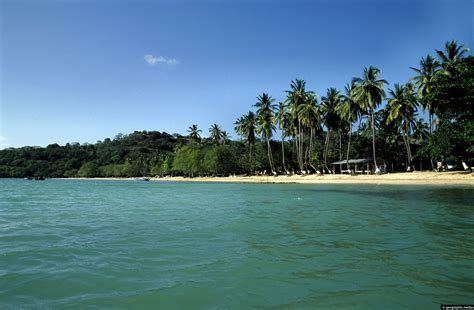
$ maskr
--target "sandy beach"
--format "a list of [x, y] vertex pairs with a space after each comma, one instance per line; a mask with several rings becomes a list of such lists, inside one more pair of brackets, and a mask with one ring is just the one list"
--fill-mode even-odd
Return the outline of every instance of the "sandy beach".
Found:
[[[420, 185], [474, 185], [474, 173], [462, 172], [413, 172], [411, 173], [392, 173], [381, 175], [358, 175], [354, 176], [337, 174], [335, 175], [330, 174], [322, 175], [309, 175], [303, 176], [299, 175], [285, 176], [247, 176], [225, 177], [197, 177], [193, 178], [175, 177], [170, 177], [150, 178], [150, 181], [190, 182], [222, 182], [245, 183], [286, 183], [309, 184], [382, 184], [405, 185], [419, 184]], [[139, 178], [90, 178], [94, 180], [135, 180]]]

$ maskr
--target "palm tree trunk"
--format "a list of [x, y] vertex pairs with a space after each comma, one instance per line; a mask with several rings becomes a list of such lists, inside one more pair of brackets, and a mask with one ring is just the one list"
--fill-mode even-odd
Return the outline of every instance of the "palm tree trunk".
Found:
[[300, 146], [301, 134], [301, 127], [300, 120], [298, 120], [298, 130], [297, 134], [298, 138], [297, 145], [297, 154], [298, 164], [301, 172], [302, 169], [301, 162]]
[[352, 122], [350, 122], [349, 135], [348, 139], [348, 143], [346, 155], [346, 162], [347, 170], [349, 170], [349, 162], [350, 148], [352, 132]]
[[[429, 112], [429, 136], [428, 143], [431, 144], [432, 132], [432, 128], [433, 116], [431, 110]], [[431, 169], [433, 170], [435, 169], [433, 160], [430, 155], [430, 157]]]
[[410, 167], [412, 161], [412, 157], [410, 145], [409, 136], [409, 123], [407, 122], [405, 130], [406, 140], [407, 149], [408, 153], [408, 158], [409, 162], [408, 163]]
[[309, 155], [309, 163], [310, 165], [314, 171], [315, 172], [317, 172], [317, 170], [313, 164], [311, 158], [313, 146], [313, 142], [314, 130], [315, 129], [311, 128], [310, 134], [310, 138]]
[[407, 153], [407, 171], [411, 161], [410, 157], [410, 153], [409, 146], [406, 135], [405, 130], [402, 130], [402, 135], [403, 141], [405, 145]]
[[[302, 129], [302, 137], [301, 150], [303, 150], [305, 145], [304, 133], [304, 129]], [[304, 159], [303, 162], [303, 166], [306, 171], [306, 169], [307, 165]]]
[[372, 124], [372, 138], [373, 146], [373, 157], [375, 168], [375, 172], [377, 168], [376, 156], [375, 143], [375, 122], [374, 111], [372, 108], [371, 112]]
[[270, 145], [270, 141], [267, 137], [266, 139], [267, 145], [267, 153], [269, 161], [271, 171], [273, 174], [274, 169], [272, 159], [271, 149]]
[[330, 129], [329, 127], [326, 135], [325, 144], [325, 145], [323, 157], [324, 157], [324, 163], [325, 169], [329, 171], [328, 167], [327, 166], [327, 158], [328, 148], [330, 140]]
[[299, 139], [297, 147], [298, 149], [298, 162], [300, 170], [301, 171], [302, 171], [304, 170], [303, 155], [304, 157], [303, 150], [304, 133], [301, 127], [301, 123], [299, 119], [298, 121], [298, 133]]
[[343, 131], [339, 130], [339, 160], [342, 160], [342, 132]]
[[309, 159], [309, 145], [306, 146], [306, 151], [304, 153], [304, 165], [305, 171], [308, 167]]
[[285, 158], [284, 143], [284, 139], [282, 135], [281, 146], [282, 144], [282, 160], [283, 168], [286, 175], [286, 173], [287, 169], [286, 171]]
[[306, 148], [304, 152], [304, 163], [305, 169], [307, 168], [308, 160], [308, 158], [309, 146], [306, 146]]
[[297, 149], [298, 149], [297, 153], [298, 157], [298, 162], [300, 170], [301, 171], [304, 169], [303, 164], [303, 151], [301, 146], [302, 144], [303, 137], [303, 133], [301, 129], [301, 123], [299, 119], [298, 122], [298, 132], [299, 140], [297, 144]]
[[298, 140], [298, 136], [296, 135], [294, 135], [293, 142], [293, 154], [296, 154], [297, 162], [299, 157], [298, 152], [298, 146], [297, 148]]
[[[309, 152], [311, 141], [311, 139], [309, 145], [306, 146], [304, 161], [304, 163], [305, 171], [307, 169], [309, 161]], [[311, 137], [311, 132], [310, 134], [310, 139]], [[304, 144], [303, 147], [304, 149]]]
[[[342, 159], [342, 129], [339, 129], [339, 161], [343, 160]], [[339, 164], [340, 168], [340, 172], [342, 175], [342, 164]]]
[[250, 144], [250, 173], [253, 174], [253, 170], [252, 159], [252, 146], [254, 145]]

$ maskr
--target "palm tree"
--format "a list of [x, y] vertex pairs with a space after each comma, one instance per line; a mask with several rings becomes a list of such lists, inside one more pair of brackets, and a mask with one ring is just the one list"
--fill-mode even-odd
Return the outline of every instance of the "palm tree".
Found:
[[194, 124], [188, 128], [188, 132], [189, 134], [188, 136], [191, 141], [198, 143], [202, 140], [201, 139], [200, 133], [201, 131], [196, 124]]
[[310, 134], [309, 147], [308, 145], [307, 150], [305, 153], [305, 164], [308, 163], [312, 167], [314, 171], [318, 171], [311, 162], [311, 154], [313, 147], [313, 139], [315, 131], [320, 125], [321, 120], [320, 109], [317, 104], [317, 99], [316, 95], [312, 94], [308, 94], [307, 99], [304, 103], [299, 106], [298, 116], [301, 121], [301, 124], [304, 128], [309, 130]]
[[325, 168], [329, 171], [327, 164], [327, 156], [330, 140], [331, 130], [337, 128], [339, 117], [336, 109], [337, 109], [343, 98], [339, 91], [335, 88], [328, 88], [326, 96], [322, 97], [322, 104], [321, 108], [324, 120], [325, 125], [327, 130], [323, 157], [324, 159], [324, 164]]
[[255, 138], [256, 125], [255, 114], [249, 110], [248, 114], [243, 117], [243, 131], [246, 143], [249, 145], [250, 153], [249, 161], [250, 165], [250, 171], [253, 172], [252, 165], [252, 149], [256, 139]]
[[365, 67], [362, 78], [355, 78], [353, 79], [357, 86], [354, 92], [354, 97], [361, 107], [369, 113], [371, 118], [372, 139], [373, 151], [373, 158], [376, 171], [377, 171], [377, 167], [375, 147], [375, 110], [381, 103], [385, 95], [384, 87], [388, 82], [382, 79], [378, 79], [381, 70], [370, 65], [369, 68]]
[[389, 112], [386, 123], [393, 123], [398, 127], [399, 127], [402, 134], [403, 141], [407, 151], [408, 167], [410, 167], [412, 159], [409, 136], [410, 132], [414, 125], [416, 120], [415, 119], [418, 103], [415, 93], [413, 85], [409, 83], [405, 85], [401, 85], [396, 83], [393, 90], [391, 88], [389, 91], [390, 98], [387, 107]]
[[[439, 62], [434, 59], [431, 55], [427, 55], [426, 58], [422, 58], [420, 62], [420, 67], [419, 69], [411, 67], [417, 74], [413, 79], [418, 87], [418, 95], [422, 100], [421, 102], [424, 110], [428, 111], [429, 117], [429, 139], [431, 138], [433, 127], [434, 103], [426, 99], [426, 96], [431, 92], [433, 84], [440, 71], [440, 66]], [[434, 164], [432, 159], [430, 159], [432, 169], [434, 169]]]
[[300, 106], [307, 102], [308, 96], [314, 93], [305, 89], [306, 83], [304, 80], [296, 79], [291, 81], [290, 90], [286, 90], [287, 96], [286, 102], [288, 105], [290, 114], [293, 121], [292, 127], [293, 127], [292, 132], [294, 136], [295, 147], [299, 166], [300, 170], [303, 171], [304, 169], [303, 153], [304, 139], [304, 132], [301, 125], [301, 120], [299, 117], [299, 112]]
[[471, 50], [468, 48], [464, 48], [464, 45], [458, 45], [457, 41], [453, 40], [445, 43], [444, 51], [436, 50], [438, 56], [441, 61], [442, 69], [443, 67], [443, 73], [447, 75], [452, 75], [455, 71], [455, 65], [463, 58], [465, 53], [469, 52]]
[[224, 144], [228, 144], [226, 143], [230, 142], [230, 135], [226, 132], [228, 131], [222, 131], [221, 136], [221, 143]]
[[429, 125], [425, 122], [423, 118], [420, 118], [416, 119], [413, 125], [413, 138], [420, 143], [421, 142], [429, 138]]
[[242, 141], [244, 133], [244, 126], [245, 116], [242, 116], [235, 121], [237, 122], [234, 122], [234, 131], [240, 136], [240, 140]]
[[285, 163], [285, 153], [284, 140], [287, 134], [286, 129], [288, 121], [288, 117], [287, 108], [284, 102], [279, 102], [279, 104], [276, 111], [274, 115], [274, 124], [278, 125], [279, 130], [280, 129], [281, 133], [281, 137], [282, 157], [282, 163], [284, 172], [286, 172], [287, 171]]
[[271, 138], [275, 129], [273, 118], [273, 110], [275, 109], [274, 100], [271, 96], [266, 93], [263, 93], [257, 97], [257, 103], [254, 105], [257, 109], [256, 113], [257, 115], [257, 132], [262, 135], [262, 138], [266, 141], [267, 147], [267, 153], [271, 171], [274, 172], [274, 168], [270, 143]]
[[222, 132], [221, 128], [216, 124], [214, 124], [209, 128], [209, 132], [211, 140], [216, 144], [217, 144], [221, 141], [222, 137]]
[[357, 84], [353, 81], [345, 86], [345, 93], [342, 103], [336, 107], [336, 111], [339, 115], [340, 119], [348, 123], [348, 127], [349, 131], [348, 136], [348, 141], [346, 155], [346, 161], [347, 169], [349, 169], [350, 143], [351, 144], [352, 131], [353, 123], [357, 121], [361, 116], [361, 108], [359, 104], [355, 99], [355, 91]]
[[[420, 62], [420, 69], [409, 67], [417, 73], [417, 75], [411, 79], [413, 79], [418, 87], [418, 93], [421, 99], [422, 99], [431, 92], [433, 84], [440, 70], [440, 65], [431, 55], [427, 55], [426, 58], [422, 58]], [[422, 100], [423, 108], [429, 112], [429, 116], [430, 136], [432, 132], [432, 119], [434, 112], [434, 108], [432, 103], [425, 100]]]

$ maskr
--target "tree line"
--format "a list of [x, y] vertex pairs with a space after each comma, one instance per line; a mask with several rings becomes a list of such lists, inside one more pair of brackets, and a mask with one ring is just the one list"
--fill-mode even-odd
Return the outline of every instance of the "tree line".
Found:
[[[330, 171], [328, 163], [328, 152], [331, 142], [339, 136], [339, 144], [344, 139], [347, 145], [345, 160], [349, 162], [354, 125], [358, 123], [356, 135], [370, 134], [372, 145], [371, 157], [375, 167], [378, 167], [376, 147], [377, 135], [392, 140], [392, 144], [402, 144], [407, 153], [397, 158], [387, 158], [383, 152], [379, 155], [397, 162], [403, 157], [406, 161], [406, 168], [411, 167], [414, 157], [412, 150], [414, 144], [421, 146], [418, 156], [429, 157], [431, 168], [435, 169], [433, 161], [453, 156], [467, 160], [472, 158], [473, 139], [472, 122], [472, 56], [465, 57], [469, 50], [455, 41], [445, 43], [444, 50], [436, 50], [437, 59], [430, 55], [422, 58], [418, 68], [411, 68], [415, 74], [410, 80], [402, 84], [396, 83], [386, 91], [389, 82], [380, 78], [381, 70], [373, 66], [365, 67], [360, 77], [354, 77], [344, 88], [343, 92], [335, 88], [329, 88], [321, 100], [313, 91], [307, 90], [305, 81], [298, 79], [292, 81], [285, 100], [276, 104], [271, 96], [265, 92], [257, 97], [256, 112], [250, 111], [235, 121], [235, 131], [242, 136], [248, 145], [251, 154], [256, 134], [266, 141], [269, 166], [272, 172], [276, 173], [270, 142], [277, 125], [281, 133], [282, 153], [281, 169], [286, 170], [284, 139], [288, 137], [292, 142], [298, 170], [303, 172]], [[314, 137], [322, 132], [325, 136], [322, 154], [315, 153]], [[428, 113], [429, 119], [427, 124], [417, 113], [421, 109]], [[388, 100], [386, 106], [382, 109], [377, 110], [384, 100]], [[458, 132], [446, 133], [455, 130], [464, 129], [463, 133]], [[462, 123], [468, 127], [459, 128]]]
[[[390, 163], [395, 172], [416, 169], [435, 169], [437, 161], [447, 159], [472, 161], [474, 151], [474, 121], [472, 104], [474, 97], [474, 57], [467, 55], [470, 50], [455, 41], [446, 42], [443, 50], [436, 50], [436, 58], [429, 54], [421, 59], [418, 67], [411, 67], [413, 77], [404, 83], [396, 83], [390, 87], [388, 82], [381, 78], [381, 70], [372, 66], [365, 67], [360, 77], [355, 77], [341, 90], [332, 87], [321, 97], [306, 87], [306, 82], [301, 79], [292, 80], [283, 101], [276, 103], [273, 97], [265, 92], [258, 95], [252, 109], [237, 119], [234, 124], [238, 139], [232, 141], [230, 135], [217, 124], [210, 125], [208, 137], [201, 137], [202, 132], [196, 124], [190, 125], [186, 136], [150, 131], [135, 132], [129, 135], [118, 134], [113, 140], [108, 138], [95, 144], [69, 143], [63, 146], [52, 144], [44, 148], [36, 147], [11, 148], [0, 151], [0, 177], [19, 177], [34, 176], [57, 177], [126, 177], [175, 175], [194, 176], [265, 173], [271, 174], [331, 172], [331, 161], [355, 158], [372, 158], [374, 167], [379, 167], [378, 158]], [[421, 110], [429, 116], [427, 121], [420, 117]], [[281, 139], [274, 139], [277, 133]]]

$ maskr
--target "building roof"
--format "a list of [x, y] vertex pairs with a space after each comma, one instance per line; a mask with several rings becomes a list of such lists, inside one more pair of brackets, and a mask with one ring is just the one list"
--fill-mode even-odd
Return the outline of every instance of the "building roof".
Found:
[[[349, 164], [359, 164], [372, 163], [374, 159], [370, 158], [366, 158], [364, 159], [349, 159]], [[347, 160], [341, 160], [339, 161], [337, 161], [330, 164], [333, 165], [347, 164]], [[386, 163], [389, 162], [385, 160], [380, 158], [377, 158], [377, 163]]]
[[348, 161], [346, 160], [342, 160], [331, 163], [332, 165], [347, 164], [347, 161], [350, 164], [362, 164], [366, 163], [371, 162], [374, 160], [370, 158], [366, 159], [349, 159]]

